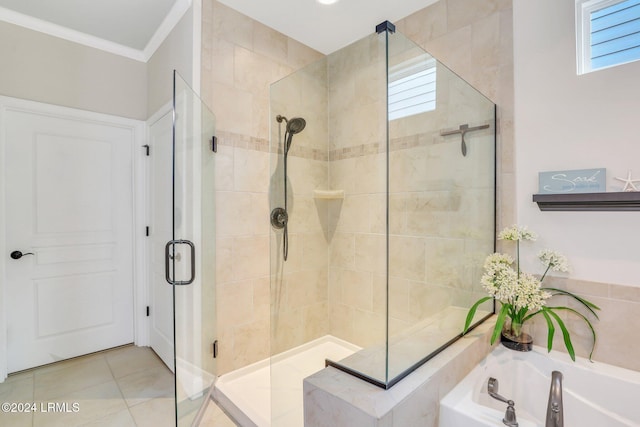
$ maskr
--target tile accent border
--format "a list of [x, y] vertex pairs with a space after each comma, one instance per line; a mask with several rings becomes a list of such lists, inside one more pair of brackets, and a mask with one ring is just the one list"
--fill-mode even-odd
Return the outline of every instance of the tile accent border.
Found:
[[[325, 161], [336, 161], [384, 153], [387, 148], [384, 142], [372, 142], [374, 143], [362, 144], [327, 151], [293, 144], [289, 155], [312, 160]], [[268, 139], [250, 136], [226, 131], [217, 131], [219, 145], [224, 146], [246, 149], [254, 151], [267, 152], [282, 154], [282, 148], [271, 146]], [[390, 140], [389, 148], [390, 152], [447, 143], [457, 143], [457, 140], [445, 140], [437, 131], [395, 138]]]

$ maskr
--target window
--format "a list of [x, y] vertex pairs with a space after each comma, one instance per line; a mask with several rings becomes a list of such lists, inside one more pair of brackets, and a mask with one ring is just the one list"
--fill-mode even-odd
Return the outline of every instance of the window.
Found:
[[596, 70], [635, 61], [640, 59], [640, 0], [576, 0], [577, 57], [578, 69], [578, 74], [583, 74]]
[[389, 121], [433, 110], [436, 106], [436, 60], [428, 55], [422, 55], [389, 68], [388, 98], [388, 109]]

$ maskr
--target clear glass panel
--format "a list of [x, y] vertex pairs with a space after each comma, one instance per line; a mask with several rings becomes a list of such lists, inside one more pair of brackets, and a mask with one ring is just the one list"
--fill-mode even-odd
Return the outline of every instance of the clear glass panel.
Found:
[[386, 197], [387, 143], [386, 110], [387, 100], [386, 77], [386, 34], [374, 34], [334, 53], [329, 56], [329, 122], [331, 126], [329, 166], [331, 188], [345, 191], [344, 201], [335, 205], [331, 217], [334, 231], [330, 241], [330, 320], [333, 334], [361, 348], [358, 352], [340, 361], [338, 366], [348, 368], [379, 383], [384, 383], [386, 377], [387, 311], [387, 278]]
[[[494, 250], [495, 190], [495, 105], [401, 34], [373, 34], [271, 85], [271, 162], [270, 207], [272, 211], [271, 254], [271, 412], [265, 415], [274, 425], [302, 425], [302, 379], [329, 363], [386, 389], [460, 335], [466, 310], [481, 293], [479, 282], [484, 257]], [[461, 133], [444, 136], [440, 133], [459, 129], [466, 124], [469, 129], [465, 133], [466, 155], [462, 155]], [[292, 129], [293, 117], [304, 117], [306, 125], [303, 130]], [[493, 311], [490, 303], [478, 312], [477, 320]]]
[[212, 150], [212, 140], [215, 130], [215, 118], [180, 75], [174, 72], [173, 216], [173, 245], [168, 246], [169, 268], [168, 275], [180, 284], [173, 285], [176, 398], [176, 417], [179, 425], [190, 425], [198, 415], [199, 409], [205, 407], [216, 377], [216, 364], [213, 355], [213, 344], [216, 338], [215, 298], [214, 157]]
[[[410, 80], [412, 76], [428, 73], [431, 78], [425, 84], [426, 90], [410, 89], [421, 93], [406, 102], [414, 107], [406, 108], [403, 115], [389, 121], [389, 276], [388, 287], [389, 325], [388, 384], [413, 366], [422, 362], [460, 334], [469, 307], [481, 294], [480, 280], [484, 258], [494, 251], [495, 218], [495, 107], [493, 103], [459, 77], [401, 34], [389, 34], [388, 54], [390, 86], [399, 78]], [[475, 316], [479, 319], [494, 311], [490, 301]], [[464, 144], [460, 129], [465, 127]], [[453, 131], [458, 133], [441, 135]]]

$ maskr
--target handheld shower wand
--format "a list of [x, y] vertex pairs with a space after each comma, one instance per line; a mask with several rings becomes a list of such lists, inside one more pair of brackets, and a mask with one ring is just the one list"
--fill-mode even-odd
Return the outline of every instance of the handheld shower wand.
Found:
[[281, 115], [277, 115], [275, 120], [279, 123], [285, 122], [286, 124], [285, 132], [283, 137], [284, 171], [284, 208], [275, 208], [271, 214], [271, 225], [278, 229], [283, 229], [283, 257], [286, 262], [288, 255], [288, 224], [287, 197], [287, 161], [289, 152], [294, 134], [300, 133], [306, 127], [306, 122], [303, 118], [295, 117], [290, 120]]

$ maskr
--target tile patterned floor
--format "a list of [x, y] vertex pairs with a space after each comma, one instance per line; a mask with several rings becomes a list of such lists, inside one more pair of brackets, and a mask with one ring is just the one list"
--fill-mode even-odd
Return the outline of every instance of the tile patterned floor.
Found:
[[[143, 347], [128, 346], [49, 365], [9, 376], [0, 386], [0, 403], [11, 402], [18, 404], [35, 404], [35, 411], [27, 413], [16, 413], [0, 411], [0, 426], [15, 427], [73, 427], [86, 426], [115, 427], [171, 427], [175, 425], [173, 389], [173, 375], [151, 349]], [[200, 425], [204, 427], [232, 427], [236, 425], [211, 401]], [[180, 425], [191, 425], [181, 420]]]

